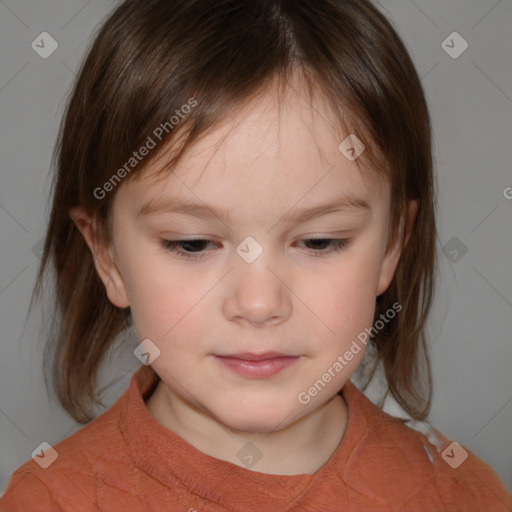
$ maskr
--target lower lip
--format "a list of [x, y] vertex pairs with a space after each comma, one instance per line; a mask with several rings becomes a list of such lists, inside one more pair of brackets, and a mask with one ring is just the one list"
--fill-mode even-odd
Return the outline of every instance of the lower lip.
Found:
[[216, 359], [225, 366], [237, 373], [244, 376], [258, 378], [264, 378], [273, 376], [279, 373], [285, 369], [291, 366], [298, 360], [300, 356], [288, 357], [278, 357], [270, 359], [254, 361], [255, 360], [246, 360], [228, 357], [215, 356]]

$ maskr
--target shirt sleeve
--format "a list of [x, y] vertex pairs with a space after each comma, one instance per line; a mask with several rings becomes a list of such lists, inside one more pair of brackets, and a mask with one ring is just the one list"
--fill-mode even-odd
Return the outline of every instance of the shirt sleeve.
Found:
[[438, 491], [442, 496], [444, 503], [450, 504], [452, 510], [456, 511], [508, 512], [512, 511], [512, 496], [501, 479], [493, 469], [482, 460], [478, 458], [467, 449], [470, 455], [467, 461], [455, 469], [448, 467], [437, 477], [438, 485]]
[[81, 467], [76, 468], [65, 466], [58, 468], [53, 466], [44, 470], [23, 467], [18, 469], [12, 474], [5, 492], [0, 501], [0, 512], [84, 512], [99, 511], [97, 500], [94, 475], [83, 471]]
[[63, 510], [52, 498], [50, 491], [44, 483], [36, 476], [28, 472], [19, 473], [15, 472], [11, 477], [4, 495], [0, 499], [0, 512], [22, 512], [26, 511], [41, 512], [62, 512]]

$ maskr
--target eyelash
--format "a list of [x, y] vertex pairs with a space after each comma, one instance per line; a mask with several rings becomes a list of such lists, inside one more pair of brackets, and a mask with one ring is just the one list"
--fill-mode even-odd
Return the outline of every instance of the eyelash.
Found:
[[[161, 243], [164, 249], [168, 251], [192, 260], [198, 259], [203, 257], [205, 253], [204, 251], [200, 252], [192, 253], [181, 250], [178, 247], [182, 244], [202, 242], [212, 242], [212, 240], [204, 239], [176, 240], [168, 240], [162, 239]], [[316, 252], [315, 257], [322, 257], [326, 255], [344, 250], [348, 247], [350, 240], [346, 239], [320, 238], [302, 239], [307, 242], [313, 241], [334, 242], [334, 247], [330, 250], [321, 252], [311, 249], [312, 251]]]

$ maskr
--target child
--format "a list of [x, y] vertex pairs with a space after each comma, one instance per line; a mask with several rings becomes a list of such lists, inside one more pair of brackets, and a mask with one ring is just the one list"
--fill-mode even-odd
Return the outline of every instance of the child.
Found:
[[[424, 332], [435, 278], [435, 223], [430, 121], [420, 81], [404, 46], [387, 20], [366, 0], [125, 0], [101, 28], [76, 80], [59, 137], [56, 184], [43, 258], [36, 288], [39, 295], [44, 271], [53, 265], [56, 291], [55, 385], [64, 408], [78, 421], [89, 424], [65, 440], [44, 449], [14, 472], [0, 504], [1, 511], [312, 511], [504, 511], [512, 509], [512, 498], [491, 468], [466, 449], [442, 438], [439, 447], [372, 404], [350, 380], [369, 346], [384, 371], [392, 396], [414, 420], [428, 417], [432, 387]], [[143, 363], [118, 401], [92, 422], [98, 367], [128, 323], [140, 339], [133, 352]]]

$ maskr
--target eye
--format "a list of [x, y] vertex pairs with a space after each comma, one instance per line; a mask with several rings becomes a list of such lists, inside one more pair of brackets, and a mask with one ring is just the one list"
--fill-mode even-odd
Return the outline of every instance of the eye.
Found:
[[196, 259], [202, 256], [204, 253], [204, 251], [200, 249], [205, 247], [203, 246], [213, 241], [204, 239], [192, 239], [188, 240], [161, 240], [162, 246], [168, 251], [190, 259]]
[[[167, 251], [189, 259], [197, 259], [202, 257], [207, 251], [204, 250], [208, 244], [214, 244], [213, 240], [203, 239], [191, 239], [189, 240], [161, 240], [161, 244]], [[300, 241], [314, 247], [308, 249], [316, 256], [323, 256], [330, 253], [342, 251], [348, 247], [349, 243], [349, 239], [314, 238], [306, 239]], [[329, 247], [331, 249], [324, 250]]]
[[[314, 247], [312, 249], [316, 256], [323, 256], [334, 252], [338, 252], [343, 250], [347, 248], [349, 244], [349, 239], [317, 238], [303, 239], [302, 241]], [[332, 247], [327, 250], [322, 250], [327, 247]]]

